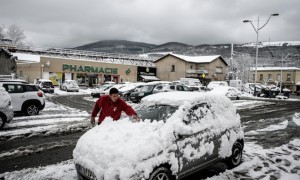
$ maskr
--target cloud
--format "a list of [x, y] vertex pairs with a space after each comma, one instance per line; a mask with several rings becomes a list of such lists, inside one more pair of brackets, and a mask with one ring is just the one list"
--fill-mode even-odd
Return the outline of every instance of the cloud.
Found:
[[120, 39], [158, 44], [174, 41], [195, 45], [207, 43], [209, 44], [226, 43], [243, 43], [256, 40], [256, 34], [249, 23], [241, 23], [245, 19], [251, 19], [256, 26], [258, 15], [262, 25], [271, 13], [280, 13], [280, 16], [272, 18], [266, 27], [260, 30], [259, 37], [260, 41], [266, 41], [270, 39], [273, 41], [285, 41], [297, 40], [300, 29], [298, 21], [300, 14], [298, 7], [300, 7], [300, 0], [294, 0], [285, 1], [279, 0], [266, 0], [262, 2], [258, 0], [233, 0], [229, 1], [219, 0], [212, 0], [208, 1], [200, 0], [102, 0], [90, 0], [86, 1], [72, 0], [28, 0], [24, 1], [12, 0], [1, 2], [0, 11], [0, 22], [7, 25], [12, 24], [17, 24], [23, 29], [27, 38], [37, 47], [73, 47], [101, 40]]

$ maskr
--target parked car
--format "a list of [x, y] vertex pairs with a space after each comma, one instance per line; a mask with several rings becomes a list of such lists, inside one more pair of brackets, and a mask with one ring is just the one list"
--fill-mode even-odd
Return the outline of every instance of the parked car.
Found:
[[194, 91], [198, 91], [203, 92], [210, 91], [210, 89], [209, 89], [205, 86], [199, 85], [201, 86], [186, 86], [192, 89]]
[[25, 84], [18, 82], [1, 82], [2, 85], [8, 93], [11, 98], [11, 102], [13, 107], [13, 111], [16, 112], [22, 112], [29, 116], [33, 115], [37, 115], [40, 111], [44, 109], [45, 105], [45, 98], [43, 92], [39, 90], [36, 86], [36, 85], [29, 84]]
[[137, 180], [143, 179], [152, 180], [164, 179], [162, 180], [181, 179], [221, 161], [225, 162], [231, 167], [238, 166], [241, 162], [244, 144], [244, 134], [241, 126], [240, 117], [237, 113], [235, 108], [230, 100], [224, 96], [219, 96], [211, 92], [206, 93], [202, 92], [167, 92], [150, 95], [142, 99], [141, 104], [137, 106], [137, 111], [142, 121], [138, 123], [133, 123], [127, 118], [118, 121], [114, 121], [110, 118], [105, 119], [102, 124], [91, 129], [82, 136], [78, 141], [73, 153], [74, 162], [77, 173], [79, 179], [113, 179], [126, 180], [130, 179]]
[[39, 89], [43, 91], [44, 92], [54, 93], [54, 86], [51, 80], [43, 79], [39, 79], [36, 84], [38, 88]]
[[145, 83], [130, 83], [132, 84], [128, 84], [119, 89], [119, 93], [120, 97], [124, 99], [125, 101], [129, 101], [129, 98], [132, 92], [135, 92], [135, 90], [141, 88], [143, 86], [144, 86]]
[[228, 86], [228, 83], [225, 81], [211, 81], [207, 86], [207, 88], [211, 90], [215, 88], [215, 87], [222, 86]]
[[0, 131], [4, 126], [5, 124], [10, 122], [13, 118], [14, 117], [13, 108], [11, 104], [11, 99], [7, 91], [1, 85], [0, 88]]
[[131, 93], [129, 97], [130, 101], [135, 102], [133, 103], [137, 103], [140, 102], [142, 98], [151, 94], [153, 94], [153, 90], [158, 84], [153, 83], [149, 84], [147, 82], [147, 84], [143, 86], [137, 91]]
[[78, 83], [74, 80], [65, 80], [61, 85], [60, 89], [68, 92], [71, 91], [79, 92], [79, 88]]
[[103, 85], [98, 88], [92, 90], [91, 95], [94, 99], [96, 97], [99, 98], [100, 96], [100, 95], [102, 92], [107, 90], [111, 88], [112, 86], [113, 85], [105, 84], [107, 85]]
[[239, 100], [241, 98], [241, 94], [242, 94], [239, 90], [233, 87], [227, 86], [218, 86], [220, 87], [216, 87], [211, 91], [215, 92], [225, 95], [227, 97], [232, 100]]
[[176, 91], [193, 91], [192, 89], [182, 84], [161, 84], [157, 85], [153, 90], [153, 93], [167, 92]]
[[[246, 83], [243, 85], [243, 89], [242, 90], [247, 93], [252, 94], [254, 94], [254, 91], [255, 83]], [[263, 86], [259, 83], [256, 83], [256, 92], [260, 92], [262, 87], [260, 86]]]

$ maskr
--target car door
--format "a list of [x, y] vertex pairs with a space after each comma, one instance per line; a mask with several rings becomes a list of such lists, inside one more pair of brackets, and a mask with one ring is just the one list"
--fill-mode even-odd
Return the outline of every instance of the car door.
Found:
[[197, 103], [189, 109], [184, 117], [183, 121], [189, 128], [193, 130], [191, 133], [183, 134], [178, 134], [176, 143], [178, 148], [177, 157], [179, 158], [180, 166], [179, 176], [182, 177], [186, 176], [206, 167], [214, 163], [218, 156], [218, 140], [214, 133], [212, 129], [205, 128], [203, 129], [199, 128], [202, 119], [205, 118], [210, 111], [210, 106], [206, 103]]
[[5, 84], [4, 87], [8, 92], [11, 98], [11, 101], [14, 111], [21, 111], [22, 106], [23, 102], [27, 100], [27, 99], [24, 88], [23, 88], [22, 84]]

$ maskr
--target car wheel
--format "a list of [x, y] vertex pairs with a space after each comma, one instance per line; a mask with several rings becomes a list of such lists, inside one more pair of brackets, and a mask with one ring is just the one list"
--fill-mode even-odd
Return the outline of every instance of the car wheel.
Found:
[[241, 143], [239, 142], [237, 142], [233, 145], [232, 150], [232, 154], [227, 161], [227, 165], [231, 168], [233, 168], [237, 166], [241, 163], [242, 158], [242, 154], [243, 148]]
[[25, 110], [25, 114], [28, 116], [37, 115], [39, 112], [39, 107], [35, 104], [28, 104], [30, 105], [26, 106]]
[[0, 114], [0, 128], [1, 130], [4, 126], [6, 122], [6, 116], [4, 114]]
[[168, 168], [164, 167], [160, 167], [158, 168], [151, 173], [149, 180], [172, 180], [173, 178], [172, 179], [172, 174], [170, 170]]

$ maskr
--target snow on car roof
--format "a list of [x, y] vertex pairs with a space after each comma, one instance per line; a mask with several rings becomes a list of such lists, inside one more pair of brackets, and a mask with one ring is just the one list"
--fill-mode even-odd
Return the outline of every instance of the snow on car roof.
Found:
[[[174, 106], [178, 106], [182, 105], [186, 102], [191, 103], [197, 101], [206, 100], [210, 100], [214, 99], [216, 94], [221, 95], [225, 95], [222, 93], [215, 92], [217, 93], [209, 92], [192, 92], [186, 91], [184, 92], [178, 91], [174, 92], [170, 92], [158, 93], [148, 96], [147, 96], [142, 99], [142, 103], [145, 104], [150, 105], [161, 104]], [[219, 97], [222, 98], [222, 96]]]

